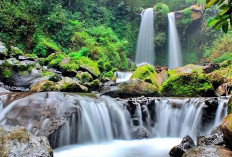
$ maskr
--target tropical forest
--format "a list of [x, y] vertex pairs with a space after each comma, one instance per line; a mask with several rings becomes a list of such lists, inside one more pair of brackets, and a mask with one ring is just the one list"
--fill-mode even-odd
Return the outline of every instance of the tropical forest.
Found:
[[0, 0], [0, 157], [232, 157], [232, 0], [227, 0]]

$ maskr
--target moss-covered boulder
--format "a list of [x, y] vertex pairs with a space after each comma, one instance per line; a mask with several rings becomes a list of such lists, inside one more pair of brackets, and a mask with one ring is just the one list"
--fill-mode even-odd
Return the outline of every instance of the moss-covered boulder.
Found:
[[98, 91], [100, 89], [101, 83], [99, 80], [100, 79], [96, 79], [91, 82], [86, 84], [83, 84], [88, 87], [89, 91]]
[[156, 96], [160, 96], [159, 89], [155, 86], [154, 85], [143, 81], [138, 79], [132, 79], [126, 82], [121, 83], [117, 86], [111, 86], [106, 89], [103, 88], [102, 91], [104, 91], [103, 95], [109, 95], [113, 97], [127, 98], [131, 97], [148, 96], [154, 97]]
[[98, 77], [100, 74], [100, 70], [99, 70], [97, 62], [95, 62], [87, 57], [81, 57], [79, 61], [78, 61], [80, 68], [80, 69], [85, 70], [92, 74], [93, 76]]
[[40, 81], [34, 84], [30, 90], [32, 92], [38, 92], [53, 91], [57, 91], [58, 89], [58, 88], [54, 82], [46, 80], [41, 80], [43, 81]]
[[171, 76], [162, 84], [161, 93], [165, 96], [174, 96], [183, 97], [190, 96], [188, 97], [203, 96], [214, 96], [215, 94], [214, 89], [212, 83], [207, 80], [204, 76], [193, 73], [179, 73], [181, 74], [176, 74]]
[[93, 79], [92, 75], [87, 72], [83, 72], [79, 71], [76, 76], [76, 78], [78, 78], [82, 83], [91, 82]]
[[[224, 140], [226, 144], [226, 146], [230, 148], [231, 150], [232, 148], [232, 137], [231, 139], [232, 135], [232, 114], [230, 114], [224, 118], [221, 126], [224, 136]], [[230, 107], [231, 105], [231, 100], [230, 102]], [[231, 108], [230, 109], [231, 111]]]
[[24, 54], [23, 51], [21, 51], [18, 47], [10, 46], [9, 55], [11, 57], [17, 57]]
[[131, 77], [130, 79], [139, 79], [145, 82], [151, 83], [152, 84], [157, 87], [158, 87], [158, 83], [156, 82], [155, 78], [157, 74], [153, 66], [149, 65], [142, 65], [144, 66], [139, 66], [135, 71]]
[[58, 82], [58, 87], [60, 91], [65, 92], [88, 92], [88, 88], [80, 84], [76, 81], [68, 77], [64, 77], [66, 78], [62, 78], [64, 79]]
[[12, 156], [19, 157], [33, 157], [51, 157], [53, 156], [53, 152], [46, 137], [37, 137], [30, 134], [24, 127], [20, 126], [0, 126], [0, 156], [3, 157], [14, 157]]
[[4, 43], [0, 41], [0, 59], [2, 59], [6, 57], [7, 55], [8, 49], [7, 49], [5, 44]]

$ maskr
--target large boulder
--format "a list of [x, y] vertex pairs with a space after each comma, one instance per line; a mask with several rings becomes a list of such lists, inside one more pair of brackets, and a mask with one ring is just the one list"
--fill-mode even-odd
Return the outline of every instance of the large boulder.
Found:
[[54, 91], [58, 90], [58, 88], [54, 82], [46, 80], [41, 80], [43, 81], [39, 81], [32, 86], [30, 90], [32, 92], [41, 92], [50, 91]]
[[19, 57], [19, 56], [24, 54], [18, 47], [10, 46], [9, 55], [11, 57]]
[[203, 75], [200, 75], [196, 73], [177, 73], [170, 75], [170, 76], [162, 85], [161, 93], [165, 96], [176, 96], [182, 97], [190, 96], [188, 97], [207, 96], [214, 96], [215, 94], [214, 89], [212, 83], [207, 80]]
[[92, 60], [86, 57], [81, 57], [81, 58], [78, 63], [79, 63], [80, 69], [87, 71], [93, 75], [94, 77], [98, 77], [100, 75], [100, 71], [98, 67], [98, 64]]
[[119, 97], [123, 98], [134, 97], [145, 96], [149, 96], [153, 97], [156, 96], [160, 96], [160, 94], [158, 88], [152, 84], [148, 83], [138, 79], [131, 79], [131, 80], [121, 83], [117, 86], [108, 86], [106, 91], [104, 88], [101, 90], [105, 91], [103, 93], [103, 95], [108, 95], [114, 97]]
[[232, 155], [232, 151], [229, 150], [223, 147], [219, 146], [198, 146], [200, 147], [196, 147], [191, 149], [184, 153], [183, 157], [231, 157]]
[[30, 134], [24, 127], [20, 126], [0, 126], [0, 156], [5, 157], [51, 157], [53, 156], [53, 152], [46, 137], [37, 137]]
[[224, 137], [223, 132], [221, 128], [221, 126], [214, 128], [211, 133], [210, 135], [201, 135], [197, 137], [197, 145], [200, 146], [208, 146], [223, 145], [224, 143], [224, 139], [223, 139]]
[[172, 148], [170, 152], [169, 153], [170, 156], [173, 157], [182, 157], [185, 152], [190, 149], [196, 146], [194, 143], [194, 142], [190, 136], [185, 136], [187, 137], [184, 137], [180, 144]]
[[88, 88], [80, 84], [78, 81], [68, 77], [64, 77], [63, 80], [62, 80], [57, 83], [58, 87], [59, 90], [63, 92], [88, 92]]
[[5, 44], [4, 43], [0, 41], [0, 59], [4, 59], [7, 55], [8, 49], [7, 49]]
[[230, 97], [227, 105], [228, 107], [228, 114], [232, 114], [232, 97]]
[[224, 136], [224, 140], [226, 144], [226, 146], [230, 148], [231, 150], [232, 148], [232, 137], [231, 139], [232, 135], [232, 114], [230, 114], [226, 117], [225, 117], [222, 123], [222, 125], [221, 125]]
[[232, 83], [231, 82], [229, 83], [225, 83], [219, 86], [216, 91], [217, 96], [226, 96], [232, 94]]
[[139, 79], [145, 82], [151, 83], [152, 84], [158, 87], [158, 85], [155, 79], [155, 77], [157, 74], [157, 73], [154, 67], [150, 65], [142, 65], [144, 66], [139, 66], [135, 71], [131, 77], [130, 79]]

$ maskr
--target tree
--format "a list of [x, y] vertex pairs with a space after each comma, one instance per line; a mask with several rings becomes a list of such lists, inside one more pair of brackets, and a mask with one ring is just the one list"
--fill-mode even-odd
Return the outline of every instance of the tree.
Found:
[[227, 33], [230, 25], [232, 25], [232, 5], [231, 0], [206, 0], [206, 8], [208, 8], [214, 5], [218, 6], [220, 11], [214, 18], [209, 21], [208, 25], [215, 29], [219, 29], [222, 28], [222, 30], [226, 33]]

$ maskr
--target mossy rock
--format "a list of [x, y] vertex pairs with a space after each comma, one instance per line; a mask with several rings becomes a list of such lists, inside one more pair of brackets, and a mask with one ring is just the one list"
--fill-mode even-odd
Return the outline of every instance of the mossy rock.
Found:
[[21, 55], [24, 55], [23, 51], [21, 51], [18, 47], [10, 46], [9, 56], [12, 57], [17, 57]]
[[94, 77], [98, 77], [100, 75], [100, 71], [98, 67], [98, 64], [92, 60], [87, 57], [81, 57], [79, 61], [78, 61], [80, 68], [87, 71], [93, 75]]
[[115, 87], [114, 86], [103, 94], [105, 95], [109, 95], [113, 97], [129, 98], [130, 97], [147, 96], [155, 97], [156, 96], [160, 96], [160, 93], [158, 88], [152, 84], [148, 83], [138, 79], [132, 79], [130, 80], [122, 83]]
[[92, 75], [87, 72], [83, 72], [79, 71], [76, 76], [76, 78], [78, 78], [82, 83], [91, 82], [93, 79]]
[[84, 92], [84, 93], [88, 92], [88, 88], [80, 84], [76, 81], [68, 77], [64, 77], [66, 78], [63, 78], [63, 80], [59, 81], [57, 85], [60, 91], [65, 92]]
[[51, 75], [53, 76], [50, 76], [49, 81], [56, 82], [58, 82], [62, 80], [62, 79], [61, 75], [55, 74], [55, 73]]
[[231, 150], [232, 148], [232, 137], [231, 139], [232, 135], [232, 114], [230, 114], [226, 116], [223, 120], [221, 127], [223, 132], [224, 138], [223, 138], [226, 144], [226, 146], [230, 148]]
[[154, 85], [158, 88], [159, 86], [155, 79], [155, 78], [157, 74], [153, 66], [149, 65], [142, 65], [144, 66], [139, 66], [135, 71], [131, 77], [130, 79], [139, 79], [145, 82], [146, 82], [150, 83]]
[[171, 76], [175, 74], [185, 73], [189, 74], [187, 73], [195, 73], [201, 75], [199, 74], [203, 74], [203, 70], [202, 66], [191, 64], [189, 64], [182, 67], [177, 67], [173, 69], [168, 71], [169, 75]]
[[89, 91], [95, 91], [99, 90], [99, 89], [101, 85], [101, 81], [100, 83], [99, 79], [96, 79], [91, 82], [85, 85], [88, 87]]
[[113, 71], [109, 71], [109, 72], [104, 73], [102, 77], [103, 82], [111, 81], [115, 81], [116, 79], [116, 77]]
[[55, 83], [51, 81], [45, 80], [41, 81], [40, 81], [34, 84], [30, 90], [32, 92], [38, 92], [53, 91], [57, 91], [58, 89]]
[[84, 86], [77, 83], [65, 83], [60, 86], [60, 91], [65, 92], [88, 92], [88, 88]]
[[181, 74], [176, 74], [167, 79], [162, 85], [161, 92], [164, 96], [174, 96], [183, 97], [190, 96], [188, 97], [207, 96], [215, 96], [214, 88], [213, 87], [212, 83], [207, 80], [204, 76], [193, 73], [188, 74], [180, 73]]

